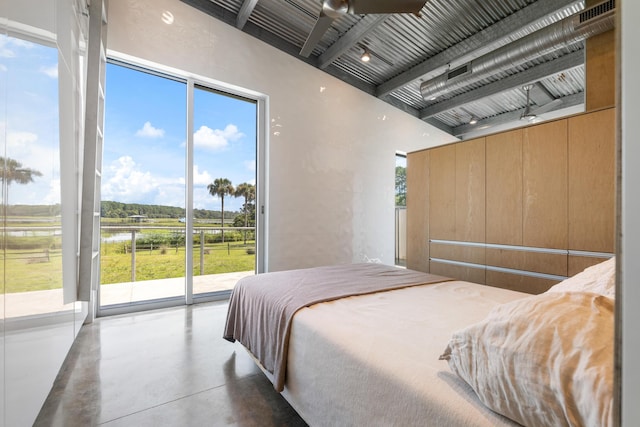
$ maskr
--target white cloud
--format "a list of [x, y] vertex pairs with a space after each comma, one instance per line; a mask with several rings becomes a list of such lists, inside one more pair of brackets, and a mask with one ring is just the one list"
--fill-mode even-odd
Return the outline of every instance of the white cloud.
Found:
[[57, 65], [53, 65], [48, 67], [43, 67], [45, 66], [40, 67], [40, 72], [44, 74], [53, 79], [57, 79], [58, 77], [58, 69]]
[[15, 51], [10, 47], [16, 47], [29, 49], [34, 47], [34, 44], [30, 42], [16, 38], [5, 36], [0, 36], [0, 57], [8, 58], [12, 58], [16, 56]]
[[102, 187], [102, 200], [115, 200], [123, 202], [141, 202], [156, 193], [160, 183], [147, 171], [142, 171], [130, 156], [122, 156], [110, 164], [106, 170], [107, 180]]
[[194, 134], [194, 146], [214, 150], [220, 150], [225, 148], [228, 146], [230, 141], [235, 141], [243, 137], [245, 135], [240, 132], [236, 126], [232, 124], [228, 124], [224, 130], [216, 129], [215, 130], [203, 125]]
[[34, 133], [30, 132], [10, 132], [7, 136], [7, 141], [10, 147], [12, 146], [17, 147], [22, 146], [36, 142], [38, 139], [38, 135]]
[[61, 202], [61, 190], [60, 179], [58, 178], [56, 179], [51, 179], [49, 182], [49, 192], [44, 198], [44, 204], [55, 204]]
[[10, 38], [9, 40], [10, 44], [14, 45], [14, 46], [23, 48], [30, 49], [35, 47], [35, 44], [31, 42], [22, 39], [16, 38]]
[[[8, 156], [17, 160], [23, 163], [29, 163], [29, 167], [40, 167], [44, 164], [51, 165], [51, 157], [48, 162], [43, 162], [45, 159], [45, 155], [50, 153], [49, 148], [51, 144], [41, 141], [37, 133], [26, 131], [21, 131], [13, 132], [9, 131], [7, 134], [7, 144], [6, 151]], [[34, 164], [34, 160], [41, 160], [39, 165]]]
[[136, 136], [150, 138], [159, 138], [164, 136], [165, 130], [153, 127], [149, 121], [144, 123], [143, 127], [136, 132]]
[[245, 160], [244, 163], [245, 168], [250, 171], [255, 172], [256, 168], [256, 161], [254, 160]]
[[194, 165], [193, 169], [194, 185], [207, 185], [213, 182], [213, 179], [211, 175], [206, 170], [201, 173], [200, 173], [197, 165]]
[[0, 38], [0, 57], [5, 58], [12, 58], [16, 56], [13, 50], [11, 49], [7, 46], [7, 39], [3, 37], [4, 38]]

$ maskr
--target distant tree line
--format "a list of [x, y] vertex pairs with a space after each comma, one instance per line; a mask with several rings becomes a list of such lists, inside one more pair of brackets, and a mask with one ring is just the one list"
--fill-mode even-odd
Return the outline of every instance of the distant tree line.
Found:
[[406, 168], [401, 166], [396, 166], [395, 175], [395, 202], [396, 206], [406, 206]]
[[[185, 218], [185, 209], [180, 207], [157, 205], [140, 204], [134, 203], [130, 204], [126, 203], [111, 201], [101, 201], [101, 217], [106, 218], [126, 218], [132, 215], [143, 215], [149, 218]], [[219, 211], [200, 209], [194, 209], [194, 219], [221, 219], [223, 214]], [[227, 212], [225, 215], [226, 218], [234, 218], [241, 213], [235, 212]]]
[[61, 204], [53, 204], [51, 205], [11, 205], [7, 206], [6, 211], [8, 216], [25, 217], [53, 217], [61, 215]]

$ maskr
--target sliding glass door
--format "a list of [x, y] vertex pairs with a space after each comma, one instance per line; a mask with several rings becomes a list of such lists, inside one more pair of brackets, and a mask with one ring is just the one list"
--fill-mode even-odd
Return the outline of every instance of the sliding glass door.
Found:
[[105, 101], [105, 139], [103, 159], [101, 218], [101, 278], [100, 297], [101, 307], [174, 297], [185, 296], [185, 221], [185, 172], [186, 82], [164, 76], [111, 63], [107, 65], [107, 91]]
[[255, 215], [256, 185], [256, 102], [196, 85], [193, 98], [193, 235], [193, 294], [197, 295], [212, 292], [232, 289], [238, 279], [255, 273], [256, 260]]
[[101, 314], [129, 311], [128, 306], [144, 303], [171, 305], [179, 300], [191, 303], [193, 298], [229, 292], [239, 279], [256, 272], [257, 117], [257, 101], [216, 90], [193, 81], [116, 63], [108, 63], [106, 72], [105, 125], [101, 206], [101, 275], [100, 300]]

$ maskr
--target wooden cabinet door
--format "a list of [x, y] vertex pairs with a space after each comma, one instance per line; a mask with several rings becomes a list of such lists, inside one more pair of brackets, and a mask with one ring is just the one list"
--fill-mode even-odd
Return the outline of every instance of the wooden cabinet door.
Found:
[[512, 131], [493, 135], [486, 137], [486, 243], [514, 245], [519, 246], [523, 244], [523, 185], [522, 128]]
[[430, 151], [424, 150], [407, 155], [407, 227], [406, 233], [407, 237], [407, 268], [429, 273], [429, 167]]
[[614, 252], [615, 180], [615, 109], [608, 109], [588, 114], [573, 117], [568, 120], [569, 149], [569, 249], [599, 252]]
[[485, 172], [486, 168], [485, 155], [485, 137], [456, 144], [455, 183], [456, 200], [455, 215], [455, 239], [459, 241], [472, 242], [485, 242], [485, 221], [486, 181]]
[[430, 153], [429, 182], [429, 238], [434, 239], [455, 240], [456, 236], [455, 234], [456, 216], [455, 212], [456, 194], [455, 186], [456, 180], [456, 146], [455, 144], [432, 149]]
[[567, 179], [567, 120], [559, 120], [534, 126], [523, 129], [523, 245], [533, 247], [566, 249], [568, 240], [567, 194], [568, 190]]

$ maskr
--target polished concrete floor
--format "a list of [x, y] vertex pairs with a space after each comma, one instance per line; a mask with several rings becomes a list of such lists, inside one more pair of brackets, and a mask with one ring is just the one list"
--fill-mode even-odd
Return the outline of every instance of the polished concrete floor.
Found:
[[34, 425], [39, 426], [228, 426], [306, 426], [304, 422], [273, 387], [239, 343], [231, 344], [221, 338], [228, 303], [217, 302], [102, 318], [82, 328]]

